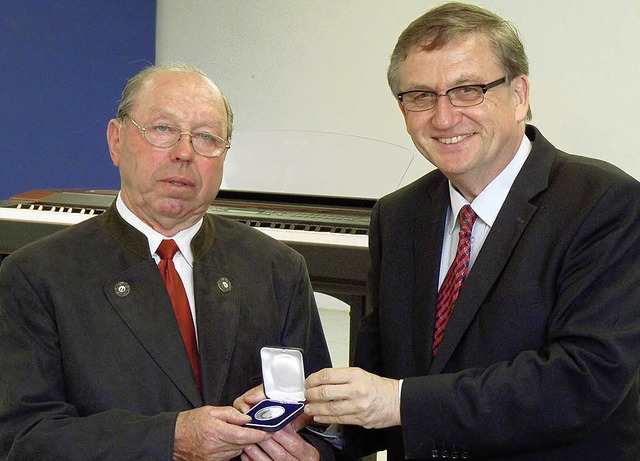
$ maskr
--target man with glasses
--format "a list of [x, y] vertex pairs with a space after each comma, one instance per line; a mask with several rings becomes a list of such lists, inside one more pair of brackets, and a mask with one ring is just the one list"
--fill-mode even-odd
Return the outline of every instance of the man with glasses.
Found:
[[230, 106], [220, 90], [198, 69], [183, 65], [167, 65], [147, 68], [128, 81], [116, 117], [108, 123], [107, 138], [113, 162], [121, 172], [121, 189], [115, 202], [103, 214], [11, 254], [0, 267], [0, 459], [8, 460], [220, 460], [238, 457], [243, 450], [255, 459], [294, 460], [334, 459], [331, 446], [311, 434], [304, 437], [295, 431], [304, 425], [304, 416], [275, 434], [242, 426], [252, 419], [231, 406], [239, 395], [257, 388], [261, 381], [260, 347], [285, 346], [304, 349], [305, 370], [313, 372], [331, 364], [303, 257], [287, 246], [248, 226], [206, 213], [220, 186], [224, 161], [230, 146], [233, 119]]
[[516, 30], [502, 18], [480, 7], [448, 2], [419, 17], [401, 34], [391, 57], [387, 78], [416, 148], [438, 169], [380, 200], [373, 209], [370, 231], [370, 289], [372, 309], [358, 331], [354, 363], [358, 368], [323, 370], [307, 378], [306, 411], [319, 422], [345, 424], [346, 449], [363, 453], [387, 449], [389, 460], [419, 459], [572, 460], [640, 460], [640, 183], [606, 162], [563, 153], [548, 142], [530, 121], [528, 61]]

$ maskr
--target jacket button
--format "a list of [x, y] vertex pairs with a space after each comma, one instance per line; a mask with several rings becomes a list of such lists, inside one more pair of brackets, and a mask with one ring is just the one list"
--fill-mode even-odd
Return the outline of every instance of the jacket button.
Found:
[[221, 292], [226, 293], [231, 291], [232, 287], [231, 281], [227, 278], [226, 277], [222, 277], [217, 281], [217, 285]]
[[117, 296], [122, 297], [126, 297], [130, 292], [130, 285], [126, 282], [117, 282], [114, 287], [114, 292]]

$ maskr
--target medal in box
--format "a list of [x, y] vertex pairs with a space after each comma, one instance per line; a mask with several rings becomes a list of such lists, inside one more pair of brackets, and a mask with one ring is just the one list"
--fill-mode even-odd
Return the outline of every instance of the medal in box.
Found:
[[294, 420], [304, 410], [304, 383], [305, 377], [302, 350], [293, 348], [262, 347], [261, 352], [261, 358], [264, 390], [267, 398], [263, 400], [250, 409], [246, 414], [252, 417], [252, 421], [245, 426], [272, 432], [278, 431]]

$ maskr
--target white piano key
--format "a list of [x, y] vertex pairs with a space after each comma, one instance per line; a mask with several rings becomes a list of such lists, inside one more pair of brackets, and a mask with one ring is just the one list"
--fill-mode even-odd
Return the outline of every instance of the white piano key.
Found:
[[36, 209], [31, 210], [19, 208], [0, 208], [0, 219], [16, 221], [33, 222], [53, 224], [72, 225], [83, 221], [91, 217], [90, 215], [75, 213], [65, 213], [49, 211], [39, 211]]

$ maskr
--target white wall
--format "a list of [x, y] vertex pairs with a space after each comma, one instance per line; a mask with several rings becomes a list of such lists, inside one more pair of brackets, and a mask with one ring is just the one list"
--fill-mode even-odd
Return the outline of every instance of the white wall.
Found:
[[[412, 180], [433, 168], [415, 150], [405, 130], [401, 115], [386, 85], [386, 69], [390, 53], [399, 34], [409, 22], [439, 2], [427, 0], [253, 0], [158, 0], [157, 39], [157, 61], [187, 61], [202, 67], [229, 96], [235, 109], [237, 132], [264, 130], [313, 130], [339, 133], [380, 140], [410, 149], [416, 157], [402, 183]], [[637, 136], [640, 114], [640, 3], [636, 0], [538, 0], [532, 1], [486, 0], [478, 4], [490, 8], [515, 23], [521, 32], [530, 60], [533, 121], [556, 146], [571, 152], [605, 159], [621, 167], [640, 180], [640, 155]], [[364, 151], [357, 154], [357, 160], [372, 181], [387, 174], [386, 169], [377, 170]]]

